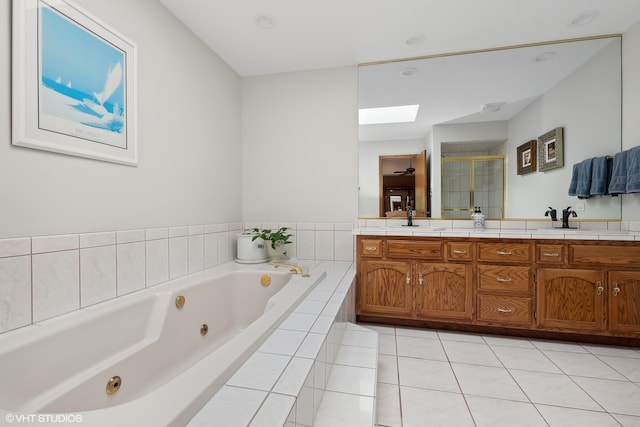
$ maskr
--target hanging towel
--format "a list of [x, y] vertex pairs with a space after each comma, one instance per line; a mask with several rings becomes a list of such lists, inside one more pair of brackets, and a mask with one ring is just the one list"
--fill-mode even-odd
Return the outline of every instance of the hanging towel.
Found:
[[613, 195], [618, 194], [622, 194], [626, 193], [627, 189], [627, 164], [628, 150], [617, 153], [616, 154], [613, 161], [612, 174], [611, 180], [609, 186], [609, 193]]
[[628, 150], [627, 161], [627, 170], [626, 193], [635, 193], [640, 192], [640, 146]]
[[606, 156], [602, 156], [593, 159], [592, 166], [592, 174], [590, 192], [591, 195], [601, 195], [608, 194], [608, 189], [611, 178], [613, 158]]
[[568, 193], [571, 196], [577, 196], [582, 199], [590, 197], [591, 182], [592, 176], [592, 168], [593, 158], [590, 158], [573, 165], [573, 171]]

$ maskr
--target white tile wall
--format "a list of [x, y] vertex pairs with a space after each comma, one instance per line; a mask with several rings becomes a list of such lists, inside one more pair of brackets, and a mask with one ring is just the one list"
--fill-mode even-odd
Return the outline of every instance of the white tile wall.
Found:
[[[345, 261], [354, 261], [354, 238], [352, 231], [357, 223], [299, 223], [255, 222], [200, 225], [63, 235], [0, 239], [0, 333], [8, 331], [111, 299], [234, 260], [236, 252], [236, 234], [245, 228], [276, 228], [287, 226], [293, 236], [288, 255], [301, 259], [315, 259]], [[319, 288], [317, 295], [322, 296]]]
[[116, 246], [112, 243], [111, 245], [86, 248], [80, 249], [80, 297], [81, 307], [95, 304], [116, 297], [117, 293], [116, 286]]
[[36, 254], [32, 255], [32, 299], [33, 323], [69, 312], [80, 308], [80, 298], [79, 249]]

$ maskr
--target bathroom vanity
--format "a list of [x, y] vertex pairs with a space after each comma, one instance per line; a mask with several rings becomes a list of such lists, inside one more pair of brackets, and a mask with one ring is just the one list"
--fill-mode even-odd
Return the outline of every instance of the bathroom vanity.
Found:
[[362, 233], [357, 236], [357, 292], [356, 313], [360, 321], [500, 334], [636, 345], [640, 345], [640, 241], [592, 240], [556, 238], [495, 238], [471, 237], [379, 235]]

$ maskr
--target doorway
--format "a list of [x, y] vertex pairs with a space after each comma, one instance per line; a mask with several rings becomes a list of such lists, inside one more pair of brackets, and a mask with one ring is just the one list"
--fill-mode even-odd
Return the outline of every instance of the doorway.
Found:
[[380, 189], [379, 193], [380, 207], [380, 217], [404, 216], [409, 208], [415, 211], [414, 216], [421, 217], [430, 216], [429, 206], [427, 174], [427, 155], [426, 150], [416, 154], [379, 156], [379, 175]]

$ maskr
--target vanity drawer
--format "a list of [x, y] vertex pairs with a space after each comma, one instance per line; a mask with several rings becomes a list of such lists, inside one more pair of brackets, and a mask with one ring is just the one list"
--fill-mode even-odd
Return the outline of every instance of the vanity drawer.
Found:
[[636, 245], [591, 245], [571, 244], [569, 247], [569, 262], [577, 264], [606, 264], [613, 265], [636, 266], [640, 265], [640, 247]]
[[565, 246], [560, 244], [559, 245], [549, 244], [537, 244], [536, 247], [536, 258], [537, 262], [559, 264], [563, 263], [564, 259], [565, 250]]
[[390, 258], [406, 258], [429, 259], [443, 259], [443, 241], [432, 241], [408, 240], [390, 239], [387, 242], [387, 256]]
[[478, 295], [478, 320], [487, 321], [498, 321], [501, 323], [509, 323], [527, 325], [531, 325], [531, 298], [506, 296]]
[[382, 257], [382, 239], [361, 239], [360, 242], [360, 252], [363, 257]]
[[472, 258], [472, 243], [468, 242], [447, 242], [447, 256], [448, 260], [457, 260], [470, 261]]
[[509, 266], [499, 265], [478, 265], [478, 289], [486, 291], [502, 291], [529, 292], [530, 288], [530, 283], [531, 271], [530, 267]]
[[499, 242], [497, 243], [478, 243], [478, 261], [485, 261], [512, 262], [523, 261], [530, 261], [531, 257], [531, 245], [527, 243], [505, 243]]

